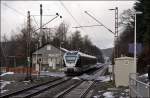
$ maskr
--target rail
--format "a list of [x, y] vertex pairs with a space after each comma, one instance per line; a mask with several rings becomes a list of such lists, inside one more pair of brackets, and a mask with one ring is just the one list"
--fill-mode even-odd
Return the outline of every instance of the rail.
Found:
[[143, 78], [141, 77], [136, 73], [131, 73], [129, 76], [129, 82], [130, 94], [130, 98], [150, 98], [150, 85], [143, 82]]

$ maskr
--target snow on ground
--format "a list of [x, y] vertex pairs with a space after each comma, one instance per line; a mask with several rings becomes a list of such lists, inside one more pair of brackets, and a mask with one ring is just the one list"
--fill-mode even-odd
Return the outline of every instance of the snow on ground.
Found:
[[66, 75], [62, 72], [52, 72], [42, 71], [41, 70], [40, 75], [45, 75], [57, 77], [64, 77]]
[[97, 96], [93, 96], [92, 98], [100, 98], [102, 96], [99, 95], [95, 95]]
[[148, 78], [148, 73], [142, 75], [140, 75], [139, 78], [140, 81], [145, 83], [149, 85], [150, 85], [150, 82]]
[[129, 98], [129, 96], [124, 97], [122, 96], [118, 97], [121, 98]]
[[0, 89], [3, 89], [6, 85], [12, 83], [9, 81], [0, 81], [1, 87], [0, 85]]
[[96, 78], [92, 75], [90, 75], [84, 74], [78, 77], [84, 80], [94, 80]]
[[72, 79], [80, 80], [80, 78], [78, 77], [73, 77]]
[[[107, 82], [110, 81], [110, 75], [105, 76], [101, 76], [91, 75], [84, 74], [78, 77], [81, 79], [86, 80], [94, 80], [103, 82]], [[112, 76], [111, 79], [112, 81]]]
[[111, 80], [112, 80], [112, 76], [111, 79], [109, 75], [106, 76], [100, 76], [96, 78], [96, 80], [100, 80], [102, 82], [107, 82]]
[[0, 83], [0, 93], [3, 93], [9, 90], [4, 90], [4, 87], [9, 84], [12, 84], [10, 83], [14, 81], [5, 81], [1, 80]]
[[127, 93], [129, 92], [129, 89], [127, 89], [123, 90]]
[[144, 74], [139, 77], [148, 77], [148, 73]]
[[107, 92], [103, 93], [104, 98], [116, 98], [113, 96], [113, 92]]
[[9, 90], [1, 90], [0, 93], [4, 93], [5, 92]]
[[14, 72], [7, 72], [0, 75], [1, 76], [2, 76], [10, 74], [14, 74]]

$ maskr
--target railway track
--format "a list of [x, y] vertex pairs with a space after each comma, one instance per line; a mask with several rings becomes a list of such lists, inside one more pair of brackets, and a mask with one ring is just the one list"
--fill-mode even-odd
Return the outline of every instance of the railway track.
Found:
[[92, 86], [93, 86], [95, 82], [93, 81], [83, 81], [79, 83], [73, 85], [63, 92], [60, 93], [55, 96], [54, 98], [85, 98], [85, 97], [89, 91]]
[[108, 66], [102, 66], [100, 69], [92, 73], [92, 75], [99, 76], [101, 76], [105, 74], [107, 67]]
[[104, 64], [98, 68], [94, 68], [85, 72], [85, 73], [89, 75], [93, 75], [102, 70], [105, 66]]
[[57, 98], [65, 94], [71, 90], [76, 87], [81, 83], [83, 82], [81, 80], [71, 79], [70, 80], [62, 83], [62, 84], [55, 86], [55, 87], [48, 90], [36, 96], [32, 97], [33, 98], [42, 98], [40, 97], [44, 98], [42, 97], [47, 98]]
[[[40, 97], [48, 98], [46, 97], [51, 98], [85, 98], [92, 89], [94, 84], [97, 83], [93, 80], [94, 81], [88, 80], [84, 81], [82, 80], [74, 79], [71, 77], [65, 77], [63, 78], [57, 78], [53, 79], [50, 81], [48, 81], [44, 83], [38, 84], [40, 85], [35, 85], [31, 87], [26, 88], [18, 91], [16, 91], [12, 93], [1, 96], [0, 97], [1, 98], [42, 98]], [[99, 69], [92, 73], [93, 75], [97, 74], [98, 75], [103, 75], [105, 72], [106, 67], [103, 67]]]
[[27, 90], [34, 89], [32, 88], [38, 87], [45, 84], [52, 82], [53, 82], [60, 79], [61, 78], [52, 77], [51, 76], [49, 81], [47, 81], [37, 84], [30, 86], [30, 85], [27, 87], [23, 86], [22, 88], [19, 88], [16, 90], [2, 95], [1, 93], [0, 98], [8, 98], [19, 93], [23, 92]]
[[[54, 98], [87, 98], [85, 97], [89, 95], [88, 94], [93, 87], [95, 83], [95, 81], [83, 81], [79, 83], [77, 83], [71, 86], [67, 89], [56, 95], [55, 96]], [[104, 75], [105, 71], [105, 67], [104, 66], [94, 72], [90, 74], [95, 75], [96, 74], [97, 75], [101, 75], [99, 76]]]
[[45, 91], [56, 86], [61, 84], [62, 83], [67, 81], [71, 79], [69, 78], [62, 78], [62, 79], [49, 83], [42, 85], [38, 87], [36, 87], [32, 89], [21, 93], [11, 97], [12, 98], [30, 98]]
[[94, 75], [101, 71], [104, 67], [103, 65], [102, 67], [95, 71], [90, 74], [90, 75]]
[[60, 84], [66, 81], [70, 80], [70, 78], [58, 78], [54, 79], [44, 83], [41, 83], [41, 84], [26, 88], [12, 93], [1, 96], [0, 97], [3, 98], [29, 98], [46, 90]]
[[[62, 92], [55, 96], [55, 98], [86, 98], [84, 97], [88, 96], [88, 94], [93, 87], [93, 86], [95, 83], [95, 81], [84, 81], [78, 84], [77, 85], [76, 87], [75, 84], [73, 85], [69, 88], [63, 92]], [[105, 71], [106, 67], [102, 66], [101, 68], [91, 73], [91, 75], [96, 75], [97, 77], [97, 75], [101, 76], [105, 74]]]

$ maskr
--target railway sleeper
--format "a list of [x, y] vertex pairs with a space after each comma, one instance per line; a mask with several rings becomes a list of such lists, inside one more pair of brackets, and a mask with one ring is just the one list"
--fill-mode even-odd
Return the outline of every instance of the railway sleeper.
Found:
[[91, 87], [94, 83], [94, 81], [85, 81], [83, 82], [78, 86], [71, 91], [67, 94], [63, 97], [65, 98], [84, 98], [84, 97], [89, 91]]
[[55, 98], [63, 98], [64, 95], [68, 93], [72, 90], [83, 82], [84, 81], [78, 81], [80, 82], [76, 83], [63, 91], [58, 94], [53, 97]]

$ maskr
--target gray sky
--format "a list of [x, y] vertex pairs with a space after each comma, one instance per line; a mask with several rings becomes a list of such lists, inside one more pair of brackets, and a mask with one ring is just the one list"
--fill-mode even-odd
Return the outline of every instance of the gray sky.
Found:
[[[117, 1], [2, 1], [1, 4], [1, 31], [2, 35], [6, 34], [9, 38], [13, 33], [17, 33], [18, 31], [26, 22], [27, 11], [29, 10], [31, 13], [31, 15], [39, 15], [40, 4], [43, 4], [43, 14], [47, 15], [55, 15], [55, 13], [59, 13], [63, 17], [62, 19], [58, 18], [53, 21], [46, 26], [52, 28], [57, 26], [63, 21], [65, 21], [68, 25], [69, 23], [69, 31], [71, 31], [80, 30], [82, 35], [82, 36], [87, 35], [88, 35], [92, 42], [101, 49], [106, 48], [112, 47], [113, 45], [114, 36], [107, 30], [103, 27], [99, 26], [100, 27], [92, 27], [80, 29], [71, 28], [79, 25], [78, 24], [85, 26], [90, 25], [98, 25], [98, 23], [96, 22], [86, 14], [85, 15], [84, 11], [88, 11], [89, 13], [93, 15], [106, 26], [112, 30], [113, 32], [114, 30], [114, 16], [115, 12], [113, 11], [107, 10], [110, 9], [114, 8], [117, 6], [119, 10], [119, 14], [123, 12], [123, 10], [126, 10], [133, 7], [134, 1], [119, 1], [115, 0]], [[50, 17], [45, 16], [44, 18], [43, 16], [43, 23], [45, 23], [54, 17], [55, 16], [48, 16]], [[75, 19], [75, 21], [63, 6], [63, 3], [65, 6], [71, 13]], [[39, 16], [35, 16], [35, 20], [39, 23]], [[36, 25], [35, 21], [33, 21], [33, 25], [37, 26]], [[13, 30], [14, 32], [11, 31]]]

